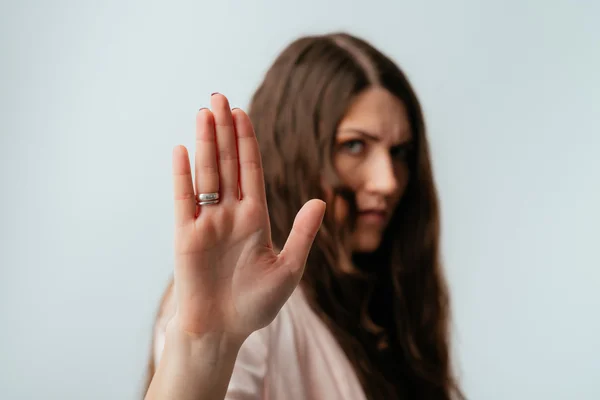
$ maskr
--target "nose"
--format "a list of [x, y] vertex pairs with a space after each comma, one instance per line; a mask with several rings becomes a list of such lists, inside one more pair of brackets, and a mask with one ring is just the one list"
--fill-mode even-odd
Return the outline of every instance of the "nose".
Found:
[[397, 191], [399, 186], [395, 171], [393, 162], [389, 154], [385, 154], [374, 158], [371, 162], [371, 166], [368, 170], [368, 173], [366, 177], [365, 189], [370, 192], [376, 193], [384, 196], [388, 196], [393, 194]]

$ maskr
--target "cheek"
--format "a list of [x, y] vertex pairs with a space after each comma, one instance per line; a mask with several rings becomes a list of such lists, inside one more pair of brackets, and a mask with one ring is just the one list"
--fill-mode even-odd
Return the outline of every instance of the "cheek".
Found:
[[335, 221], [339, 223], [340, 224], [344, 222], [348, 217], [349, 212], [349, 208], [348, 205], [345, 200], [338, 196], [336, 196], [334, 200], [334, 207], [335, 213], [334, 217]]
[[333, 165], [338, 177], [342, 183], [352, 188], [356, 185], [362, 173], [362, 165], [360, 161], [353, 157], [349, 156], [345, 154], [338, 154], [334, 156]]

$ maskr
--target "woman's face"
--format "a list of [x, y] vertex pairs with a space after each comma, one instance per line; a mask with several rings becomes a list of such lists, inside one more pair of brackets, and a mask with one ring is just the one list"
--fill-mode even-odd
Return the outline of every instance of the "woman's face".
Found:
[[[356, 228], [352, 234], [352, 244], [354, 252], [371, 252], [376, 250], [380, 244], [384, 230], [389, 222], [393, 212], [404, 192], [409, 179], [409, 174], [406, 158], [410, 151], [412, 136], [408, 116], [403, 103], [384, 88], [374, 87], [366, 90], [357, 96], [339, 125], [334, 146], [333, 162], [341, 180], [354, 191], [357, 210]], [[336, 201], [336, 219], [343, 220], [347, 217], [348, 208], [339, 197]]]

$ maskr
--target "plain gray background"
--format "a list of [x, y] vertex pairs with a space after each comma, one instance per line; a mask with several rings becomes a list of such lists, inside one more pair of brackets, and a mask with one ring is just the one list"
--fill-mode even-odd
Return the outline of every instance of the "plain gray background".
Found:
[[301, 34], [346, 30], [369, 40], [403, 66], [422, 100], [428, 124], [443, 215], [443, 252], [454, 304], [454, 348], [463, 386], [470, 400], [600, 399], [600, 263], [598, 253], [600, 210], [600, 3], [595, 1], [257, 1], [35, 1], [3, 2], [0, 11], [1, 52], [0, 73], [1, 250], [0, 255], [0, 399], [137, 399], [141, 387], [153, 315], [172, 266], [171, 150], [176, 144], [193, 145], [195, 110], [208, 104], [210, 92], [219, 91], [229, 96], [233, 105], [245, 107], [268, 66], [283, 47]]

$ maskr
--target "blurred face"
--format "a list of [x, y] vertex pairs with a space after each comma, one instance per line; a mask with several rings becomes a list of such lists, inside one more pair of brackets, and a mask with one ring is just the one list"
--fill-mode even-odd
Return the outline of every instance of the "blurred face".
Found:
[[[333, 162], [341, 180], [354, 191], [358, 215], [355, 230], [352, 234], [353, 252], [373, 252], [380, 246], [383, 234], [393, 212], [404, 192], [408, 182], [409, 174], [406, 158], [410, 150], [412, 136], [408, 117], [403, 103], [384, 88], [374, 87], [363, 91], [352, 103], [338, 128], [334, 147]], [[343, 220], [347, 217], [348, 207], [344, 205], [343, 200], [338, 198], [336, 202], [336, 219]]]

